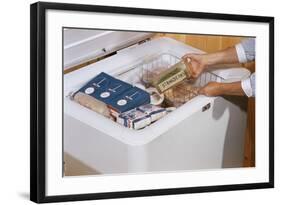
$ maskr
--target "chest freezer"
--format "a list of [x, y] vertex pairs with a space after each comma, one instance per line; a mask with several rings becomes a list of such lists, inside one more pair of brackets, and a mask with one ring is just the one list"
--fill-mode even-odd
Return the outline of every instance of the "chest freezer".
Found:
[[[77, 90], [92, 78], [101, 72], [105, 72], [129, 83], [134, 83], [144, 66], [150, 66], [159, 62], [150, 58], [154, 56], [166, 56], [166, 62], [174, 63], [169, 56], [174, 56], [180, 59], [185, 53], [201, 53], [203, 52], [190, 46], [169, 38], [162, 37], [122, 50], [111, 56], [83, 68], [64, 75], [64, 152], [100, 173], [104, 174], [137, 173], [160, 171], [174, 171], [204, 169], [215, 169], [227, 167], [242, 167], [244, 148], [244, 137], [246, 125], [246, 113], [237, 105], [221, 97], [207, 97], [200, 94], [156, 122], [140, 130], [129, 129], [109, 119], [82, 106], [71, 99], [70, 94]], [[243, 68], [230, 68], [210, 71], [203, 73], [193, 84], [202, 86], [211, 81], [230, 82], [241, 80], [249, 76], [249, 71]]]

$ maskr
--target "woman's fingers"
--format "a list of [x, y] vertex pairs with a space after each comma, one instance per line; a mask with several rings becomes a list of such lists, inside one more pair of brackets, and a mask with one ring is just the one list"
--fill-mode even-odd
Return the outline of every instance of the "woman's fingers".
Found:
[[222, 84], [217, 82], [209, 82], [208, 84], [203, 87], [199, 90], [199, 94], [200, 94], [208, 96], [219, 96], [223, 94], [223, 93], [221, 89]]
[[190, 59], [195, 58], [197, 58], [195, 57], [199, 55], [200, 54], [189, 53], [187, 55], [186, 53], [183, 57], [182, 55], [182, 59], [192, 58]]
[[196, 60], [191, 56], [193, 55], [188, 54], [184, 56], [183, 55], [183, 59], [186, 66], [187, 67], [189, 68], [190, 72], [192, 78], [196, 78], [198, 76], [197, 71], [198, 64]]
[[204, 68], [205, 67], [201, 64], [195, 61], [194, 61], [189, 64], [190, 66], [191, 73], [192, 77], [196, 79], [197, 78], [199, 77], [202, 72]]
[[182, 58], [187, 70], [188, 73], [189, 71], [192, 78], [193, 78], [195, 74], [194, 73], [194, 69], [191, 62], [192, 62], [191, 58], [187, 57], [182, 57]]
[[198, 93], [202, 95], [206, 95], [205, 88], [206, 87], [203, 87], [199, 89]]
[[192, 54], [186, 54], [181, 58], [183, 59], [186, 66], [190, 68], [191, 76], [195, 79], [199, 77], [199, 76], [203, 71], [205, 67], [204, 63], [203, 62], [203, 55], [201, 54], [194, 54], [190, 53]]
[[195, 68], [194, 68], [192, 64], [189, 64], [190, 68], [190, 70], [192, 78], [196, 79], [198, 76], [198, 75]]
[[182, 60], [184, 60], [191, 54], [186, 54], [180, 58], [184, 59]]

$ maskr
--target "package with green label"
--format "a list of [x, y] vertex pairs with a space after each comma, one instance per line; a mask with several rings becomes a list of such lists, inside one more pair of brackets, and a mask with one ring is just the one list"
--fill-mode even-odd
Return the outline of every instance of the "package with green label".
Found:
[[153, 80], [153, 86], [161, 93], [180, 83], [181, 82], [186, 79], [190, 79], [191, 77], [191, 73], [189, 68], [182, 60], [171, 67], [162, 72], [158, 77]]

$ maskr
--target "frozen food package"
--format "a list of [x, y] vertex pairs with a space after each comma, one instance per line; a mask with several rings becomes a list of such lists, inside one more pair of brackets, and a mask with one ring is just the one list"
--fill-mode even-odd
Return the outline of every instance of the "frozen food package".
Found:
[[148, 105], [144, 105], [137, 108], [137, 110], [138, 110], [146, 114], [151, 117], [151, 122], [154, 122], [165, 116], [167, 114], [166, 109], [161, 107], [150, 104], [146, 104]]
[[162, 103], [164, 100], [164, 96], [163, 92], [162, 94], [159, 93], [157, 89], [153, 87], [148, 87], [150, 88], [145, 89], [150, 95], [150, 104], [157, 105], [163, 104]]
[[118, 123], [124, 126], [132, 129], [136, 129], [137, 130], [145, 127], [151, 123], [151, 121], [150, 116], [136, 109], [133, 109], [121, 114], [117, 117], [117, 123]]
[[167, 90], [174, 86], [175, 86], [180, 83], [184, 80], [186, 79], [190, 79], [191, 75], [189, 68], [183, 61], [180, 61], [180, 62], [176, 64], [170, 68], [163, 72], [154, 80], [153, 84], [157, 89], [160, 93], [162, 93]]
[[117, 115], [145, 104], [150, 103], [150, 97], [149, 93], [142, 89], [131, 85], [121, 80], [114, 78], [114, 77], [103, 72], [94, 77], [74, 94], [75, 95], [78, 93], [83, 93], [95, 99], [104, 103], [110, 108], [110, 112], [112, 116], [117, 117]]
[[159, 67], [152, 69], [154, 68], [148, 69], [149, 68], [144, 68], [142, 72], [142, 80], [147, 87], [152, 86], [155, 81], [156, 80], [157, 80], [161, 73], [165, 72], [167, 69], [167, 67], [162, 66], [164, 67]]
[[114, 98], [115, 98], [123, 93], [129, 89], [133, 88], [133, 86], [125, 82], [115, 78], [112, 76], [103, 72], [102, 72], [96, 76], [89, 81], [88, 83], [78, 90], [78, 92], [82, 92], [93, 97], [98, 100], [102, 101], [106, 104], [110, 104]]
[[133, 88], [129, 89], [118, 96], [111, 101], [108, 105], [112, 110], [118, 113], [122, 113], [131, 110], [140, 106], [143, 105], [150, 103], [150, 97], [149, 93], [137, 87], [131, 87]]
[[82, 92], [77, 92], [73, 97], [74, 101], [75, 101], [83, 106], [88, 108], [108, 118], [110, 118], [110, 113], [108, 108], [106, 104], [98, 100], [93, 97]]
[[198, 95], [199, 87], [196, 87], [191, 84], [190, 83], [190, 82], [186, 80], [164, 92], [165, 100], [164, 100], [167, 105], [169, 106], [178, 107], [190, 100]]
[[167, 114], [172, 112], [176, 110], [176, 107], [168, 107], [164, 108], [166, 109]]

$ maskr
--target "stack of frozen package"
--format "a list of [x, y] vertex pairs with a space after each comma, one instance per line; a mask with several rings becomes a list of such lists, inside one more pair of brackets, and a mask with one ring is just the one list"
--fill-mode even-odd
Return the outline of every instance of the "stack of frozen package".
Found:
[[158, 120], [167, 114], [166, 109], [161, 107], [149, 104], [145, 104], [147, 105], [143, 105], [137, 108], [140, 111], [144, 113], [150, 117], [152, 123], [153, 122]]
[[123, 125], [126, 127], [133, 129], [140, 129], [145, 127], [153, 122], [155, 122], [167, 114], [166, 109], [154, 105], [148, 104], [135, 108], [137, 109], [135, 109], [131, 110], [121, 114], [117, 117], [117, 121], [118, 123]]
[[149, 116], [142, 112], [136, 109], [133, 109], [121, 114], [117, 117], [117, 123], [118, 123], [126, 127], [133, 129], [140, 129], [145, 127], [151, 123], [151, 120]]
[[129, 89], [115, 98], [113, 100], [109, 105], [111, 111], [113, 115], [113, 116], [117, 117], [119, 114], [146, 104], [150, 103], [150, 94], [147, 92], [137, 87], [133, 87]]
[[139, 88], [133, 86], [125, 82], [115, 78], [103, 72], [102, 72], [91, 80], [74, 94], [74, 100], [76, 94], [81, 93], [86, 94], [90, 96], [94, 99], [100, 101], [108, 106], [110, 112], [115, 118], [120, 114], [138, 107], [142, 105], [149, 104], [150, 102], [150, 95], [145, 91]]

